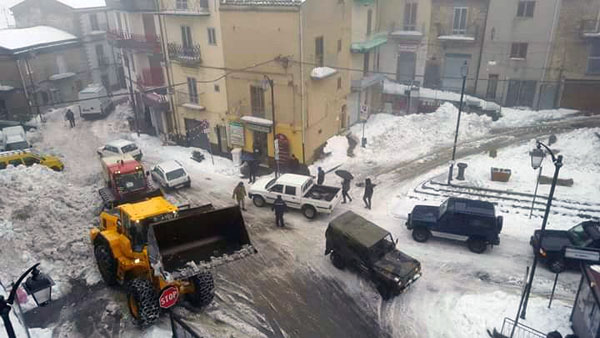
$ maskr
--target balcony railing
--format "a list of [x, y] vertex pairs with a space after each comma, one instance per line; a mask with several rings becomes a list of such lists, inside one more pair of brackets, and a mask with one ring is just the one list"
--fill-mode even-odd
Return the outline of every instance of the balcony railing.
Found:
[[134, 34], [118, 30], [110, 30], [107, 34], [108, 39], [118, 47], [121, 48], [132, 49], [151, 52], [159, 54], [161, 51], [160, 45], [160, 41], [158, 36], [154, 34]]
[[146, 68], [142, 69], [142, 76], [138, 78], [138, 84], [144, 87], [159, 87], [164, 85], [163, 69], [159, 67], [154, 67], [152, 68]]
[[450, 26], [442, 26], [440, 23], [436, 24], [437, 28], [438, 36], [438, 40], [443, 41], [468, 42], [473, 42], [478, 39], [479, 27], [478, 25], [474, 25], [468, 26], [464, 28], [458, 28]]
[[200, 45], [184, 46], [180, 44], [174, 43], [168, 43], [168, 52], [170, 60], [175, 60], [183, 64], [190, 65], [194, 65], [202, 63]]
[[118, 10], [134, 12], [153, 12], [157, 10], [156, 4], [155, 0], [107, 0], [106, 3], [107, 7], [114, 10]]
[[190, 95], [189, 93], [182, 91], [176, 91], [177, 103], [179, 106], [183, 106], [195, 110], [203, 111], [205, 108], [203, 104], [203, 98], [202, 100], [203, 93], [199, 93], [196, 95]]
[[580, 26], [580, 33], [583, 38], [600, 38], [600, 23], [599, 21], [594, 19], [595, 20], [582, 20]]
[[163, 0], [162, 5], [161, 12], [165, 14], [176, 15], [195, 15], [206, 16], [210, 15], [208, 0]]

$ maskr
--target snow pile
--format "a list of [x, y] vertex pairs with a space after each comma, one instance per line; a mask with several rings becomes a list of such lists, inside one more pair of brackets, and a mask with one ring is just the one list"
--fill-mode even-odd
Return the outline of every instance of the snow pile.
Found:
[[324, 157], [313, 164], [309, 168], [312, 173], [316, 175], [318, 166], [322, 167], [325, 172], [341, 164], [345, 163], [348, 159], [347, 153], [349, 148], [348, 137], [340, 135], [336, 135], [328, 140], [324, 148], [323, 149]]
[[82, 187], [71, 184], [64, 173], [53, 171], [43, 166], [35, 165], [29, 168], [21, 166], [15, 168], [11, 166], [0, 172], [0, 236], [3, 244], [0, 248], [0, 256], [13, 258], [9, 260], [0, 260], [0, 279], [6, 282], [15, 280], [26, 268], [41, 261], [41, 269], [52, 277], [58, 285], [53, 290], [58, 297], [68, 290], [68, 282], [70, 278], [99, 279], [89, 245], [88, 229], [98, 213], [100, 202], [97, 191], [98, 187], [91, 185]]
[[323, 79], [328, 77], [337, 73], [337, 70], [329, 67], [317, 67], [311, 70], [311, 78], [316, 79]]
[[502, 117], [492, 126], [495, 128], [501, 128], [520, 127], [526, 125], [531, 125], [536, 122], [554, 120], [563, 118], [578, 112], [575, 110], [568, 109], [560, 108], [562, 109], [544, 110], [534, 111], [526, 109], [520, 109], [503, 107], [501, 111]]
[[0, 47], [10, 50], [16, 50], [29, 47], [44, 46], [75, 42], [77, 37], [69, 33], [53, 27], [45, 26], [34, 26], [34, 27], [15, 29], [4, 29], [0, 30]]

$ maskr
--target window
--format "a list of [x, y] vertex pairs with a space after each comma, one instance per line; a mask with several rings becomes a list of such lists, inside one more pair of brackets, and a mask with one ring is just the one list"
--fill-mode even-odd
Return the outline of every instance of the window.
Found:
[[95, 45], [95, 50], [99, 66], [100, 65], [107, 65], [108, 63], [104, 56], [104, 52], [103, 45], [99, 44], [97, 45]]
[[591, 44], [588, 58], [587, 73], [594, 74], [599, 74], [600, 72], [600, 42], [595, 41]]
[[216, 32], [215, 28], [209, 28], [207, 29], [208, 33], [208, 43], [212, 45], [216, 45], [217, 43], [216, 36]]
[[512, 58], [521, 59], [525, 59], [527, 54], [528, 44], [526, 43], [512, 43], [510, 57]]
[[338, 90], [342, 89], [342, 78], [340, 77], [338, 77], [337, 82], [337, 88]]
[[285, 194], [287, 195], [296, 196], [296, 187], [290, 186], [286, 186], [285, 189]]
[[467, 16], [468, 8], [464, 7], [455, 7], [454, 9], [453, 28], [453, 34], [462, 35], [466, 34], [467, 28]]
[[498, 80], [499, 76], [496, 74], [489, 74], [486, 94], [486, 98], [491, 99], [495, 99], [497, 90]]
[[191, 34], [191, 30], [189, 26], [181, 26], [182, 48], [183, 46], [184, 50], [188, 49], [192, 48], [193, 44], [192, 36]]
[[130, 54], [129, 56], [131, 67], [131, 68], [134, 72], [136, 71], [134, 59], [133, 54]]
[[535, 3], [535, 1], [529, 1], [525, 0], [527, 1], [519, 1], [518, 5], [517, 16], [518, 17], [533, 17], [534, 13]]
[[372, 11], [370, 8], [367, 13], [367, 29], [366, 34], [368, 37], [371, 33], [372, 19]]
[[340, 39], [338, 39], [337, 44], [337, 51], [338, 53], [342, 51], [342, 40]]
[[265, 110], [264, 107], [264, 89], [260, 86], [251, 86], [250, 88], [251, 94], [251, 107], [252, 115], [259, 117], [264, 117]]
[[34, 164], [39, 164], [40, 162], [40, 160], [36, 158], [31, 156], [28, 156], [23, 158], [23, 162], [26, 166], [30, 166]]
[[315, 62], [317, 67], [322, 67], [324, 64], [324, 39], [321, 35], [321, 37], [317, 37], [315, 40]]
[[282, 193], [283, 191], [283, 185], [279, 184], [278, 184], [274, 186], [269, 190], [272, 192], [278, 193]]
[[99, 29], [98, 21], [96, 13], [93, 13], [89, 14], [91, 29], [93, 31], [98, 31]]
[[200, 6], [203, 10], [204, 9], [208, 10], [209, 8], [208, 0], [200, 0]]
[[176, 0], [176, 8], [179, 10], [184, 10], [188, 9], [188, 5], [187, 0]]
[[187, 79], [189, 102], [198, 104], [198, 98], [197, 83], [195, 78], [189, 77]]
[[407, 3], [405, 4], [404, 13], [404, 28], [402, 28], [406, 31], [412, 31], [416, 30], [416, 21], [417, 7], [418, 3], [417, 2], [413, 2], [411, 3]]
[[214, 86], [214, 91], [216, 92], [220, 92], [220, 86], [216, 84]]

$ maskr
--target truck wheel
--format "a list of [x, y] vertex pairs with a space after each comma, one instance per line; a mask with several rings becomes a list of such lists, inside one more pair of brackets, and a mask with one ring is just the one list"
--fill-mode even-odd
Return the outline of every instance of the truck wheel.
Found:
[[412, 236], [415, 241], [420, 242], [425, 242], [430, 238], [431, 234], [429, 230], [425, 228], [421, 227], [416, 227], [412, 232]]
[[190, 302], [193, 305], [197, 307], [204, 307], [210, 304], [215, 296], [214, 285], [214, 280], [212, 274], [209, 272], [205, 272], [191, 278], [191, 282], [192, 282], [195, 288], [194, 293], [188, 295], [187, 297]]
[[306, 205], [302, 207], [302, 211], [304, 216], [309, 219], [313, 219], [315, 218], [317, 214], [316, 210], [313, 206], [309, 205]]
[[109, 286], [113, 286], [117, 284], [117, 261], [113, 256], [110, 248], [108, 243], [104, 239], [95, 241], [94, 248], [94, 253], [99, 270], [102, 277], [105, 283]]
[[559, 258], [555, 259], [553, 259], [548, 265], [551, 272], [556, 273], [560, 273], [564, 271], [565, 271], [566, 267], [563, 259]]
[[383, 300], [388, 300], [393, 297], [391, 296], [393, 295], [391, 290], [385, 285], [381, 283], [378, 283], [377, 285], [377, 289]]
[[154, 324], [159, 318], [160, 310], [156, 293], [152, 284], [148, 279], [137, 278], [130, 281], [128, 285], [128, 292], [127, 296], [128, 300], [128, 306], [131, 314], [134, 318], [137, 325], [144, 327]]
[[258, 207], [263, 207], [265, 205], [265, 201], [263, 197], [258, 195], [254, 195], [252, 199], [254, 205]]
[[486, 249], [487, 248], [487, 244], [484, 240], [477, 238], [469, 238], [467, 242], [467, 243], [469, 250], [475, 253], [479, 254], [483, 253]]
[[56, 166], [52, 166], [51, 169], [55, 171], [60, 171], [60, 168]]
[[341, 270], [343, 270], [345, 267], [345, 263], [342, 257], [334, 251], [330, 254], [330, 259], [333, 265], [337, 268]]

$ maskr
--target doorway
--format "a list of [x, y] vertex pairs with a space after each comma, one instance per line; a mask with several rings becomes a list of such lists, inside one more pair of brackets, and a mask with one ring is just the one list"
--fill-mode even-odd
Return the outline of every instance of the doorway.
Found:
[[255, 131], [253, 131], [253, 149], [255, 154], [260, 158], [261, 162], [265, 161], [267, 157], [268, 153], [268, 134], [263, 132]]

